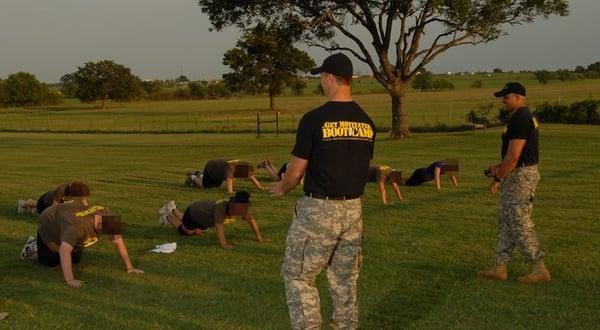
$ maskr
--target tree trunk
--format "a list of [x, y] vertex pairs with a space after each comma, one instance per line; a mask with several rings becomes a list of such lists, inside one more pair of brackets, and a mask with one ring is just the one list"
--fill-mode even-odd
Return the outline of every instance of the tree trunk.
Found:
[[269, 87], [269, 99], [270, 103], [269, 110], [274, 112], [275, 110], [275, 103], [274, 99], [275, 95], [274, 90], [273, 88]]
[[402, 82], [402, 81], [395, 84], [394, 89], [390, 91], [392, 110], [392, 129], [390, 133], [390, 139], [401, 139], [409, 137], [411, 133], [408, 126], [408, 115], [405, 102], [406, 95], [408, 86], [408, 82]]

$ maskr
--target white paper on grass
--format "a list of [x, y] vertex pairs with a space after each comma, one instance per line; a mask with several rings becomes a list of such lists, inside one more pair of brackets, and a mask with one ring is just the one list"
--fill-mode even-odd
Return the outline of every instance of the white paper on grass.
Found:
[[154, 249], [150, 250], [150, 252], [163, 253], [171, 253], [175, 251], [177, 247], [177, 243], [175, 242], [171, 242], [173, 243], [168, 243], [157, 245], [156, 245]]

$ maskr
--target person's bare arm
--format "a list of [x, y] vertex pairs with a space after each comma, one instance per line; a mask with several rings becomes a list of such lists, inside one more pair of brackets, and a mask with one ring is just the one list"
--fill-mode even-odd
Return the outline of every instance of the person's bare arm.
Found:
[[249, 178], [249, 179], [255, 186], [256, 187], [261, 190], [265, 190], [265, 189], [256, 178], [254, 175], [250, 177]]
[[387, 204], [387, 196], [383, 180], [381, 180], [377, 182], [378, 188], [382, 202], [384, 205]]
[[434, 172], [435, 182], [435, 186], [436, 184], [437, 189], [441, 189], [441, 181], [440, 183], [441, 169], [439, 167], [435, 167]]
[[229, 244], [226, 240], [224, 232], [224, 227], [223, 223], [221, 223], [217, 222], [216, 224], [215, 222], [215, 227], [217, 238], [220, 244], [224, 249], [228, 249], [233, 248], [233, 245]]
[[308, 160], [304, 159], [294, 156], [293, 155], [288, 165], [287, 170], [283, 180], [275, 183], [271, 185], [269, 190], [273, 196], [280, 197], [284, 195], [298, 185], [301, 181], [307, 168], [308, 164]]
[[63, 241], [60, 246], [58, 250], [62, 270], [64, 278], [67, 284], [72, 287], [77, 288], [81, 287], [83, 284], [83, 282], [75, 279], [74, 276], [72, 266], [72, 261], [71, 254], [73, 250], [73, 246], [68, 243]]
[[255, 235], [258, 242], [262, 242], [265, 241], [265, 240], [262, 234], [256, 221], [250, 212], [248, 210], [248, 212], [244, 218], [245, 221], [249, 224]]
[[399, 199], [399, 200], [403, 202], [404, 200], [401, 194], [399, 186], [396, 182], [391, 182], [392, 187], [395, 194]]
[[120, 257], [126, 269], [127, 273], [137, 273], [135, 274], [145, 273], [141, 270], [137, 269], [133, 267], [125, 244], [123, 239], [121, 235], [111, 235], [109, 238], [112, 242]]
[[525, 139], [511, 139], [509, 143], [508, 149], [502, 163], [498, 166], [494, 167], [490, 167], [491, 172], [496, 178], [501, 180], [505, 178], [513, 171], [517, 164], [518, 160], [525, 145], [526, 141]]
[[455, 175], [449, 175], [454, 187], [457, 187], [458, 183], [457, 185], [457, 179]]
[[234, 184], [234, 180], [233, 177], [228, 177], [226, 180], [226, 185], [228, 193], [232, 194], [234, 192], [233, 188]]

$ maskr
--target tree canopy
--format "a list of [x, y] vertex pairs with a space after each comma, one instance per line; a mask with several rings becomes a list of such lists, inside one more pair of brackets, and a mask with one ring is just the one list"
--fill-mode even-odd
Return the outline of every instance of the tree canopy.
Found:
[[[390, 93], [392, 108], [392, 138], [400, 138], [409, 135], [405, 98], [408, 84], [411, 78], [426, 65], [452, 47], [485, 43], [505, 35], [504, 28], [509, 25], [519, 25], [532, 22], [537, 16], [568, 15], [568, 0], [350, 0], [346, 1], [332, 0], [199, 0], [200, 7], [209, 17], [213, 27], [218, 30], [228, 26], [235, 26], [246, 29], [257, 24], [275, 24], [291, 26], [302, 31], [302, 39], [309, 45], [331, 51], [344, 51], [352, 54], [355, 58], [369, 66], [375, 78]], [[345, 37], [346, 43], [339, 43], [333, 38], [337, 35]], [[366, 32], [369, 37], [364, 39], [358, 31]]]
[[256, 94], [268, 92], [270, 100], [270, 110], [275, 110], [274, 97], [280, 94], [286, 86], [298, 89], [304, 83], [298, 75], [299, 72], [307, 72], [316, 65], [307, 53], [294, 47], [294, 41], [297, 36], [295, 32], [275, 26], [267, 27], [260, 24], [255, 27], [246, 31], [243, 37], [237, 42], [236, 47], [226, 52], [223, 59], [223, 64], [229, 66], [233, 71], [223, 75], [224, 80], [232, 91], [244, 91], [251, 94]]
[[96, 62], [87, 62], [82, 66], [77, 68], [76, 72], [62, 76], [61, 81], [68, 84], [69, 88], [75, 88], [75, 96], [84, 102], [90, 102], [98, 100], [102, 101], [102, 108], [104, 109], [106, 99], [121, 100], [130, 100], [139, 97], [142, 90], [141, 81], [138, 77], [132, 74], [130, 69], [122, 65], [109, 60], [103, 60]]

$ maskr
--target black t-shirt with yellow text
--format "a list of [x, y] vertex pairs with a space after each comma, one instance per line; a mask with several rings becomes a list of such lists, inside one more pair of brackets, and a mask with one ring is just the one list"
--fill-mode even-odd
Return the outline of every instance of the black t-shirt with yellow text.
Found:
[[371, 119], [356, 102], [333, 102], [329, 101], [320, 107], [305, 114], [299, 123], [295, 146], [292, 151], [292, 155], [308, 160], [308, 166], [305, 174], [304, 191], [332, 197], [345, 196], [359, 197], [363, 194], [364, 186], [367, 181], [369, 164], [374, 152], [375, 126]]
[[517, 139], [527, 140], [519, 158], [517, 166], [538, 164], [539, 158], [539, 148], [538, 144], [539, 138], [539, 124], [528, 108], [523, 107], [513, 112], [502, 134], [502, 138], [501, 157], [504, 158], [508, 150], [510, 140]]

